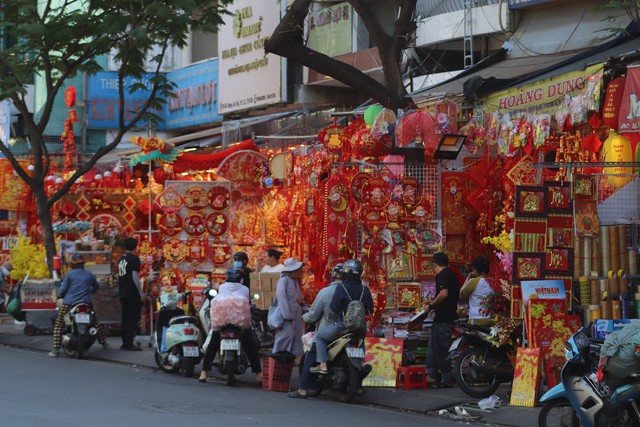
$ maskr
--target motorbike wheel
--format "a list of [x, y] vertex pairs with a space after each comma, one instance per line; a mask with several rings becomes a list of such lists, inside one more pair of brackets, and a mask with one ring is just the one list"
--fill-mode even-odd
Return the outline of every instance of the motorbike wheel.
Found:
[[236, 372], [236, 360], [232, 360], [234, 361], [227, 362], [225, 367], [227, 372], [227, 381], [226, 381], [228, 386], [234, 386], [236, 381], [235, 370]]
[[76, 346], [75, 357], [77, 359], [82, 359], [84, 354], [85, 346], [85, 342], [86, 338], [85, 334], [79, 334], [77, 340]]
[[158, 351], [154, 351], [154, 359], [157, 365], [163, 372], [172, 373], [176, 372], [179, 368], [173, 366], [166, 361], [166, 359], [163, 363], [162, 357]]
[[483, 398], [491, 396], [498, 388], [500, 383], [496, 375], [480, 372], [474, 367], [485, 362], [485, 355], [483, 349], [471, 347], [461, 354], [457, 359], [453, 373], [456, 381], [461, 390], [470, 396], [477, 398]]
[[555, 427], [559, 426], [566, 427], [577, 427], [582, 425], [575, 411], [568, 400], [563, 398], [555, 399], [545, 403], [539, 414], [538, 421], [538, 425], [541, 427]]
[[183, 358], [184, 372], [184, 376], [187, 377], [191, 377], [194, 375], [195, 365], [195, 359], [191, 357], [185, 357]]
[[346, 387], [339, 394], [339, 400], [344, 403], [351, 403], [356, 398], [358, 390], [360, 386], [360, 376], [357, 368], [351, 363], [344, 353], [340, 359], [339, 366], [344, 370], [346, 377]]

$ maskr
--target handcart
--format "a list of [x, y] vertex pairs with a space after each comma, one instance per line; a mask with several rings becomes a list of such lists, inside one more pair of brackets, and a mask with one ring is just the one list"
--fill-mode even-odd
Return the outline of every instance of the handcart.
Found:
[[27, 279], [21, 286], [20, 292], [21, 302], [21, 310], [26, 313], [25, 322], [24, 333], [29, 336], [39, 333], [42, 334], [52, 334], [55, 320], [57, 313], [56, 306], [57, 286], [59, 286], [59, 281], [54, 279]]

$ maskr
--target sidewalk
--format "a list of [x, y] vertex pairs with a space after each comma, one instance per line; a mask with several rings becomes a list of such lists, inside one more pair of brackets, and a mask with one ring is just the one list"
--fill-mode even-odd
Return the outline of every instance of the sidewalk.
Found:
[[[508, 405], [507, 397], [508, 387], [503, 385], [496, 394], [502, 399], [502, 406], [491, 411], [480, 410], [477, 405], [478, 400], [466, 395], [456, 387], [449, 389], [427, 390], [416, 389], [408, 391], [391, 388], [367, 388], [367, 392], [356, 400], [360, 403], [439, 416], [438, 411], [449, 409], [445, 417], [469, 422], [475, 425], [484, 424], [525, 427], [536, 426], [539, 408], [530, 408], [512, 407]], [[149, 339], [145, 336], [136, 338], [142, 345], [143, 351], [139, 352], [120, 351], [121, 337], [107, 337], [110, 347], [105, 352], [96, 343], [87, 354], [88, 358], [156, 369], [152, 348], [148, 346]], [[38, 335], [28, 336], [23, 333], [24, 325], [7, 322], [0, 324], [0, 345], [24, 348], [46, 352], [51, 350], [52, 335]], [[455, 406], [465, 409], [469, 416], [458, 417], [452, 413]], [[240, 381], [255, 383], [253, 373], [240, 377]], [[290, 386], [295, 387], [298, 383], [297, 369], [294, 369]], [[211, 375], [216, 376], [215, 368]], [[283, 392], [283, 400], [287, 398]]]

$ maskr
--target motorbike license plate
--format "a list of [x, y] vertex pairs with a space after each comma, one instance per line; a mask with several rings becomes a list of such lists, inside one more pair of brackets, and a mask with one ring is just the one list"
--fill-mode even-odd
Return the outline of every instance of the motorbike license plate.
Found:
[[346, 351], [348, 357], [359, 358], [363, 358], [365, 357], [363, 348], [357, 347], [348, 347], [347, 346]]
[[449, 352], [456, 350], [458, 347], [458, 346], [462, 339], [462, 337], [457, 337], [451, 345], [449, 349]]
[[221, 342], [221, 350], [240, 350], [240, 343], [239, 339], [223, 339]]
[[89, 324], [90, 322], [90, 314], [79, 313], [75, 315], [75, 322], [79, 324]]
[[199, 352], [198, 347], [194, 346], [183, 346], [183, 355], [186, 357], [197, 357], [199, 356]]

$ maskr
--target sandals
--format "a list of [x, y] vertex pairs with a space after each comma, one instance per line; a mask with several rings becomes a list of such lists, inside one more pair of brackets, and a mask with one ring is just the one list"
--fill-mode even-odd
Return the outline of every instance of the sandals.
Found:
[[318, 365], [319, 366], [314, 366], [309, 369], [309, 373], [310, 372], [315, 374], [326, 375], [328, 374], [328, 370], [324, 369], [320, 369], [322, 368]]
[[290, 398], [303, 399], [307, 399], [308, 396], [306, 394], [302, 394], [297, 390], [287, 393], [287, 396]]

